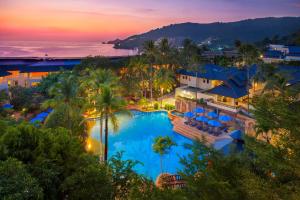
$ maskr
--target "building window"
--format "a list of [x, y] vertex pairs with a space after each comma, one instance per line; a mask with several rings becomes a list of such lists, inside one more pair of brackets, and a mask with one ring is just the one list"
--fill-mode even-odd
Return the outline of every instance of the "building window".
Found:
[[190, 77], [189, 76], [189, 81], [191, 81]]
[[207, 83], [209, 83], [209, 80], [207, 78]]
[[203, 79], [203, 83], [205, 83], [205, 79]]

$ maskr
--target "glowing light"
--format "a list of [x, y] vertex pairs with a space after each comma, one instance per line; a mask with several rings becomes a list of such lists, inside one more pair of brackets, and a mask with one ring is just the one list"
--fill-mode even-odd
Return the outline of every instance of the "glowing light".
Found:
[[92, 145], [90, 144], [92, 143], [88, 143], [87, 145], [87, 149], [90, 150], [91, 150]]

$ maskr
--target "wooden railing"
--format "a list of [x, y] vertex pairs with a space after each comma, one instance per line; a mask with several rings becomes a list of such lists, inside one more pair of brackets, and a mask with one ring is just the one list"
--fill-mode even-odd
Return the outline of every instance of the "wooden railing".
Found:
[[185, 182], [180, 175], [176, 174], [174, 175], [170, 175], [163, 178], [164, 186], [170, 188], [176, 189], [179, 188], [183, 188], [185, 186]]

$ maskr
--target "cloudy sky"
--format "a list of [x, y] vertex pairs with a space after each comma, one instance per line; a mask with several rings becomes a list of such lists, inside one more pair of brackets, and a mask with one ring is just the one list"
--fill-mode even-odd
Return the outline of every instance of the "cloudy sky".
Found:
[[206, 23], [219, 21], [224, 22], [241, 20], [242, 19], [263, 17], [270, 16], [300, 16], [300, 0], [0, 0], [0, 40], [48, 40], [99, 41], [117, 38], [124, 38], [132, 34], [137, 34], [159, 27], [173, 23], [190, 22]]

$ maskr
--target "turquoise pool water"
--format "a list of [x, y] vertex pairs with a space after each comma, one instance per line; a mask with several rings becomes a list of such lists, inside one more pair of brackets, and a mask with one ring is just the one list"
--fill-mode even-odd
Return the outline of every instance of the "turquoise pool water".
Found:
[[[179, 161], [179, 156], [184, 156], [188, 154], [189, 150], [185, 149], [183, 145], [187, 143], [192, 144], [191, 140], [173, 132], [171, 123], [166, 112], [159, 112], [145, 113], [137, 111], [132, 111], [133, 115], [131, 118], [123, 115], [117, 115], [120, 122], [119, 132], [113, 133], [111, 126], [109, 129], [109, 157], [120, 151], [124, 151], [123, 158], [125, 160], [130, 159], [140, 161], [143, 165], [140, 164], [135, 167], [136, 172], [154, 180], [160, 173], [160, 156], [152, 151], [153, 140], [158, 136], [170, 136], [177, 144], [177, 146], [172, 147], [171, 152], [163, 157], [163, 166], [164, 172], [175, 174], [182, 166]], [[92, 129], [91, 136], [99, 141], [99, 123], [98, 121]]]

